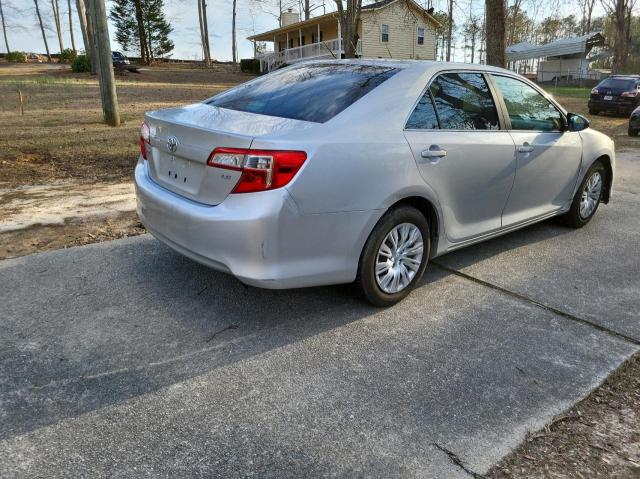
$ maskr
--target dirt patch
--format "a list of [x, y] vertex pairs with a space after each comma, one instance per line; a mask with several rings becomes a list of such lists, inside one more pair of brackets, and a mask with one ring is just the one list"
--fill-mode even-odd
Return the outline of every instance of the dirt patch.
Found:
[[4, 205], [0, 213], [0, 233], [13, 231], [41, 225], [63, 224], [68, 220], [75, 218], [83, 218], [93, 216], [111, 216], [119, 213], [133, 211], [135, 207], [135, 196], [133, 184], [129, 182], [123, 183], [102, 183], [92, 184], [63, 181], [58, 181], [48, 185], [26, 185], [21, 187], [8, 189], [0, 189], [0, 204]]
[[636, 354], [612, 375], [596, 390], [566, 413], [557, 417], [543, 430], [530, 435], [521, 446], [492, 469], [487, 476], [495, 479], [518, 478], [640, 478], [640, 354]]
[[63, 224], [40, 226], [36, 226], [0, 234], [0, 260], [27, 255], [34, 253], [105, 241], [142, 234], [146, 231], [139, 221], [134, 211], [120, 213], [107, 217], [102, 216], [94, 217], [74, 218], [66, 220]]

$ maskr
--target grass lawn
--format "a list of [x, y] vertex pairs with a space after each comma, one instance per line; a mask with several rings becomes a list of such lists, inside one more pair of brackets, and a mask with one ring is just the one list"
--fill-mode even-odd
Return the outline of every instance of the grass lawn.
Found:
[[[120, 129], [103, 125], [98, 83], [90, 74], [73, 74], [67, 66], [37, 64], [5, 65], [0, 66], [0, 123], [2, 127], [0, 138], [0, 188], [28, 184], [40, 184], [62, 179], [77, 179], [89, 181], [117, 181], [131, 178], [132, 170], [138, 155], [138, 131], [145, 111], [197, 102], [251, 78], [223, 65], [211, 70], [163, 66], [143, 69], [140, 74], [130, 74], [117, 78], [117, 90], [122, 121]], [[17, 90], [22, 91], [26, 115], [20, 116]]]

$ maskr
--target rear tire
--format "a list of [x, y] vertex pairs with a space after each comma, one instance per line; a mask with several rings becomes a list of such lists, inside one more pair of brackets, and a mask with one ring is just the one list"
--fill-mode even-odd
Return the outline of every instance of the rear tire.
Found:
[[363, 249], [360, 260], [356, 284], [362, 296], [373, 305], [381, 307], [388, 307], [402, 300], [416, 287], [423, 275], [427, 265], [430, 252], [430, 230], [428, 222], [421, 212], [411, 206], [400, 206], [389, 211], [381, 218], [371, 233]]
[[600, 114], [599, 113], [599, 110], [590, 107], [588, 110], [589, 112], [589, 114], [596, 115]]
[[566, 213], [558, 218], [561, 223], [572, 228], [580, 228], [586, 225], [592, 218], [597, 210], [603, 195], [605, 186], [607, 183], [607, 172], [602, 162], [597, 160], [590, 168], [585, 175], [582, 182], [576, 192], [570, 210]]

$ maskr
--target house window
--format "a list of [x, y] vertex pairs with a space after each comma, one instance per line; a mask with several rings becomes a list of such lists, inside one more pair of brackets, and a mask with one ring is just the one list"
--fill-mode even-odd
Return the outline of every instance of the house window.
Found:
[[305, 36], [303, 36], [305, 35], [301, 36], [301, 46], [305, 45]]
[[420, 45], [424, 45], [425, 37], [425, 28], [421, 27], [418, 27], [417, 30], [417, 44]]
[[382, 24], [381, 27], [381, 41], [384, 42], [388, 42], [389, 40], [389, 25], [387, 24]]
[[290, 48], [290, 49], [294, 47], [294, 40], [295, 39], [291, 38], [290, 37], [289, 42], [288, 48]]

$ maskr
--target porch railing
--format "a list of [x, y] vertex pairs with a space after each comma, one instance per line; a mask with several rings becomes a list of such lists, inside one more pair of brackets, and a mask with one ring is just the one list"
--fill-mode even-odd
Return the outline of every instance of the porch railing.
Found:
[[[260, 61], [261, 72], [268, 72], [284, 64], [291, 64], [300, 61], [313, 58], [340, 58], [343, 51], [339, 38], [326, 41], [315, 43], [287, 49], [277, 52], [268, 53], [257, 57]], [[361, 54], [361, 46], [359, 41], [357, 47], [357, 52]]]

